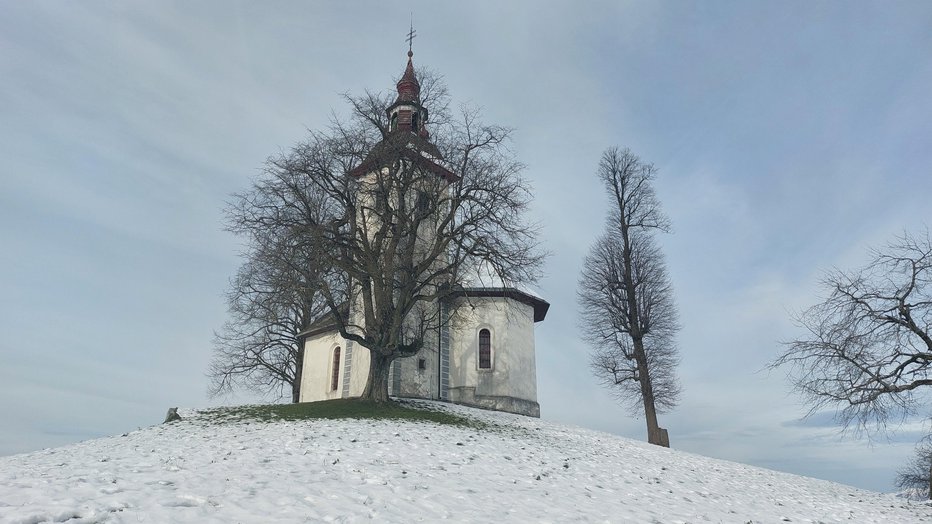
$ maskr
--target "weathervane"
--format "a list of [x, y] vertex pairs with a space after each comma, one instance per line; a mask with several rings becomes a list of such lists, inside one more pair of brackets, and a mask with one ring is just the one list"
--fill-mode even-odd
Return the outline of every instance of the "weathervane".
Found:
[[413, 11], [411, 17], [411, 21], [410, 30], [408, 34], [406, 39], [409, 44], [409, 56], [413, 55], [412, 48], [412, 40], [416, 37], [416, 33], [413, 27]]

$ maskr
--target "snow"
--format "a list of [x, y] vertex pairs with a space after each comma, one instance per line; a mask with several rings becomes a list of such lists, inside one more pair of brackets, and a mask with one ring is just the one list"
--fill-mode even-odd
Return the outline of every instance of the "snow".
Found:
[[171, 522], [353, 522], [371, 520], [389, 522], [433, 522], [441, 520], [480, 522], [632, 522], [655, 523], [700, 522], [808, 522], [891, 523], [932, 522], [932, 506], [838, 484], [660, 448], [604, 433], [519, 416], [436, 403], [416, 403], [452, 411], [493, 425], [485, 429], [387, 420], [322, 420], [218, 423], [195, 411], [182, 412], [183, 421], [141, 429], [127, 434], [37, 452], [0, 458], [0, 522], [24, 523]]

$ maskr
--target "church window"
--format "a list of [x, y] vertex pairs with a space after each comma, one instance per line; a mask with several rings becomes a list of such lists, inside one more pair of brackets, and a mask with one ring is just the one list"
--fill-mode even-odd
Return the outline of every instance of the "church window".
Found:
[[419, 113], [416, 112], [412, 114], [411, 127], [412, 131], [416, 132], [418, 131], [419, 121]]
[[479, 369], [492, 369], [491, 360], [491, 332], [487, 329], [482, 329], [479, 333]]
[[431, 203], [429, 198], [426, 192], [422, 191], [418, 191], [415, 206], [416, 212], [419, 218], [426, 216], [428, 214]]
[[373, 189], [375, 196], [375, 210], [376, 214], [380, 217], [384, 217], [389, 210], [388, 209], [389, 202], [388, 201], [388, 197], [386, 193], [386, 188], [380, 186]]
[[394, 131], [397, 127], [398, 114], [394, 113], [391, 117], [390, 126], [390, 131]]
[[331, 387], [331, 391], [336, 391], [338, 388], [339, 377], [340, 355], [341, 351], [340, 347], [336, 347], [333, 352], [332, 372]]

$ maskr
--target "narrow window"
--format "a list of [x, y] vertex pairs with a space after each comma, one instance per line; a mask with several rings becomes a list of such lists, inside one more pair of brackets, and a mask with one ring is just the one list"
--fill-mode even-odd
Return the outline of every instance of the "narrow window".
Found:
[[397, 123], [398, 117], [397, 113], [396, 113], [392, 115], [390, 123], [390, 131], [394, 131], [397, 127]]
[[419, 115], [416, 111], [412, 116], [411, 125], [412, 131], [416, 132], [418, 131], [419, 121]]
[[489, 329], [482, 329], [479, 333], [479, 369], [491, 369], [491, 335]]
[[418, 358], [418, 368], [421, 372], [422, 371], [426, 370], [426, 359], [422, 358]]
[[420, 219], [428, 214], [431, 203], [429, 198], [427, 194], [423, 191], [418, 191], [416, 200], [415, 205], [416, 213]]
[[339, 375], [340, 367], [340, 348], [338, 347], [334, 349], [333, 355], [332, 374], [331, 387], [331, 391], [336, 391], [338, 388]]

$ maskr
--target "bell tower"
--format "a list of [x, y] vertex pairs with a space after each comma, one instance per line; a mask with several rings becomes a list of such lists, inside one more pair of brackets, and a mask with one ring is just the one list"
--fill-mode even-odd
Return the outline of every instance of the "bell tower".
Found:
[[420, 103], [420, 85], [415, 75], [412, 60], [413, 53], [409, 50], [407, 65], [402, 77], [396, 85], [398, 95], [392, 105], [387, 108], [387, 112], [390, 122], [389, 133], [410, 132], [428, 140], [429, 136], [425, 125], [428, 118], [427, 110]]
[[398, 157], [402, 157], [420, 168], [434, 173], [449, 182], [459, 179], [446, 165], [442, 155], [435, 144], [431, 143], [427, 128], [428, 110], [422, 105], [420, 96], [421, 87], [415, 73], [412, 58], [411, 41], [413, 34], [413, 28], [408, 37], [409, 47], [407, 64], [402, 76], [396, 85], [397, 96], [392, 104], [385, 109], [389, 122], [388, 131], [380, 142], [367, 155], [363, 162], [350, 171], [350, 175], [357, 177], [366, 176], [386, 167]]
[[425, 139], [430, 139], [425, 125], [428, 119], [428, 111], [420, 104], [420, 85], [415, 74], [412, 59], [413, 55], [412, 44], [415, 33], [412, 26], [407, 38], [409, 46], [407, 66], [401, 78], [396, 85], [398, 95], [392, 105], [386, 109], [389, 120], [389, 133], [411, 132]]

